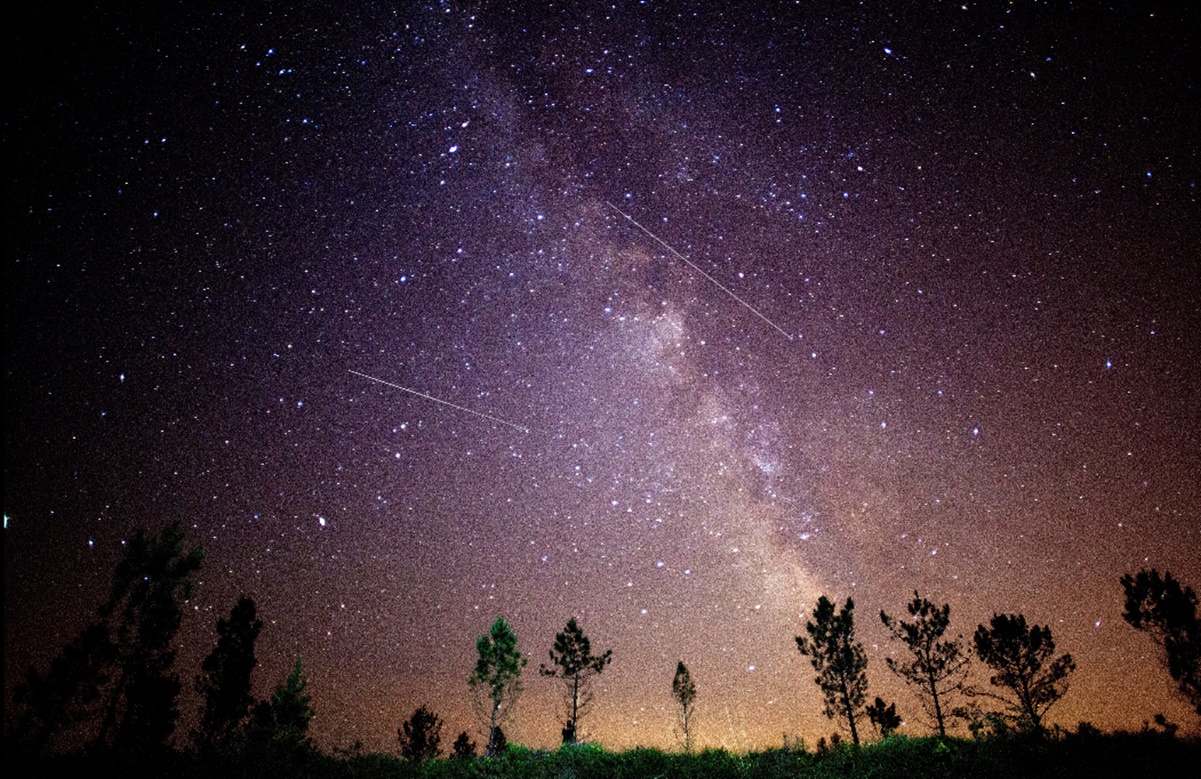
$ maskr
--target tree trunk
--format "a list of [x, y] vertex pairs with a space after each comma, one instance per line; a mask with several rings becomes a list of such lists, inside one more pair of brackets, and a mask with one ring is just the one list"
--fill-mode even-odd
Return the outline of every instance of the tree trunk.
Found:
[[578, 712], [579, 690], [580, 679], [578, 674], [573, 677], [571, 725], [572, 734], [571, 743], [577, 743], [578, 739]]
[[945, 726], [939, 698], [937, 691], [937, 683], [931, 671], [928, 678], [935, 711], [936, 722], [939, 730], [940, 736], [946, 738]]
[[492, 709], [490, 721], [490, 726], [487, 749], [487, 754], [491, 756], [495, 756], [495, 747], [497, 722], [499, 706], [499, 702], [495, 701]]
[[849, 696], [849, 691], [845, 679], [842, 679], [841, 684], [845, 712], [848, 719], [853, 742], [856, 746], [860, 745], [854, 713]]
[[93, 745], [93, 749], [99, 751], [104, 750], [110, 728], [115, 727], [117, 719], [117, 710], [126, 682], [126, 672], [122, 670], [115, 685], [110, 698], [105, 708], [105, 713], [98, 733]]

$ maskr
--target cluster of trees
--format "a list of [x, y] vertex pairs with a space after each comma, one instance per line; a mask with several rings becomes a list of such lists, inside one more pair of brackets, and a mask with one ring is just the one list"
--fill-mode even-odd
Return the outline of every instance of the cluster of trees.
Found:
[[[1028, 625], [1024, 614], [994, 614], [988, 625], [978, 625], [969, 646], [962, 636], [949, 638], [950, 605], [938, 606], [916, 592], [907, 608], [910, 622], [880, 611], [881, 622], [906, 650], [903, 659], [886, 658], [887, 667], [912, 689], [938, 735], [945, 736], [950, 717], [965, 719], [975, 734], [986, 728], [1043, 733], [1046, 712], [1065, 695], [1075, 663], [1070, 653], [1057, 656], [1051, 630], [1048, 626]], [[827, 597], [821, 596], [806, 627], [807, 636], [796, 636], [798, 650], [811, 660], [823, 696], [825, 716], [842, 721], [856, 745], [860, 743], [859, 723], [866, 717], [885, 737], [902, 723], [894, 705], [878, 697], [867, 706], [866, 652], [854, 634], [854, 603], [850, 597], [839, 610]], [[1201, 717], [1201, 622], [1197, 615], [1197, 597], [1191, 588], [1181, 586], [1171, 575], [1144, 570], [1121, 579], [1126, 598], [1124, 618], [1132, 627], [1149, 633], [1164, 650], [1164, 663], [1182, 695]], [[969, 684], [967, 670], [973, 655], [990, 670], [988, 689]], [[973, 698], [1000, 703], [1000, 711], [983, 711]], [[966, 700], [964, 705], [952, 706], [956, 700]]]
[[[907, 652], [903, 660], [887, 658], [887, 667], [912, 688], [938, 734], [945, 737], [948, 719], [953, 715], [965, 718], [975, 724], [1005, 720], [1025, 730], [1041, 732], [1044, 713], [1067, 692], [1067, 677], [1076, 667], [1068, 653], [1053, 659], [1055, 647], [1049, 627], [1028, 626], [1024, 615], [994, 615], [988, 626], [980, 625], [973, 636], [973, 648], [966, 647], [963, 637], [947, 638], [950, 615], [950, 605], [937, 606], [916, 593], [907, 608], [912, 621], [895, 618], [882, 611], [879, 618], [895, 639], [903, 643]], [[840, 609], [822, 595], [806, 627], [807, 637], [796, 637], [798, 651], [810, 658], [817, 675], [814, 680], [822, 690], [826, 717], [843, 721], [856, 745], [860, 743], [859, 723], [866, 717], [885, 736], [901, 724], [895, 706], [877, 697], [872, 705], [865, 705], [867, 694], [867, 655], [854, 633], [854, 603], [850, 597]], [[969, 686], [967, 673], [971, 650], [992, 671], [989, 690]], [[952, 702], [959, 697], [992, 699], [1002, 705], [1002, 712], [981, 713], [977, 706], [950, 707]]]
[[179, 714], [176, 702], [182, 683], [172, 670], [175, 654], [172, 644], [182, 618], [180, 603], [192, 593], [192, 575], [200, 568], [203, 557], [200, 547], [184, 550], [185, 532], [177, 523], [153, 539], [139, 531], [128, 544], [114, 572], [108, 598], [97, 610], [96, 619], [64, 648], [43, 674], [31, 668], [14, 696], [23, 713], [16, 725], [18, 736], [38, 754], [62, 731], [75, 731], [91, 750], [124, 752], [162, 747], [172, 732]]
[[[475, 695], [475, 706], [489, 733], [486, 755], [502, 754], [507, 746], [503, 725], [510, 717], [522, 690], [520, 675], [529, 661], [518, 648], [516, 633], [503, 617], [498, 617], [488, 632], [477, 639], [477, 663], [467, 682]], [[566, 720], [561, 733], [563, 745], [578, 744], [580, 723], [592, 701], [592, 681], [612, 662], [612, 649], [594, 655], [590, 640], [573, 617], [556, 636], [548, 655], [551, 663], [539, 665], [539, 674], [562, 682]], [[398, 731], [402, 757], [420, 762], [440, 755], [442, 720], [422, 705]], [[685, 664], [679, 661], [672, 686], [673, 697], [676, 702], [680, 735], [686, 751], [692, 751], [691, 728], [697, 689]], [[474, 756], [475, 745], [463, 731], [454, 744], [452, 757]]]
[[[186, 548], [183, 528], [176, 522], [156, 537], [135, 534], [113, 574], [109, 595], [92, 622], [56, 656], [45, 673], [31, 668], [13, 694], [20, 714], [12, 718], [8, 738], [35, 756], [59, 745], [94, 753], [146, 755], [167, 750], [179, 716], [180, 679], [174, 670], [174, 638], [203, 557], [201, 547]], [[1022, 614], [995, 614], [987, 625], [978, 625], [969, 645], [963, 636], [949, 637], [950, 606], [933, 603], [916, 592], [907, 607], [908, 619], [878, 614], [884, 626], [904, 648], [901, 659], [887, 657], [886, 666], [912, 689], [932, 728], [943, 737], [952, 718], [964, 718], [973, 731], [1013, 729], [1042, 733], [1047, 711], [1064, 696], [1075, 664], [1070, 654], [1058, 655], [1049, 627], [1028, 624]], [[190, 741], [199, 754], [313, 750], [307, 731], [314, 714], [300, 661], [267, 700], [257, 701], [252, 694], [252, 674], [258, 663], [253, 648], [263, 626], [252, 599], [244, 595], [217, 627], [217, 641], [193, 683], [203, 702]], [[896, 705], [877, 696], [869, 705], [865, 647], [855, 638], [854, 603], [849, 597], [841, 608], [822, 595], [795, 645], [812, 662], [827, 718], [841, 722], [858, 745], [864, 718], [885, 736], [901, 725]], [[1168, 574], [1144, 570], [1121, 579], [1126, 598], [1124, 618], [1132, 626], [1151, 635], [1163, 650], [1164, 664], [1180, 692], [1201, 717], [1201, 629], [1195, 593]], [[505, 726], [522, 691], [521, 674], [528, 662], [510, 625], [500, 616], [476, 642], [477, 662], [467, 681], [488, 734], [487, 755], [506, 751]], [[592, 700], [592, 681], [612, 663], [612, 650], [594, 654], [590, 641], [573, 617], [557, 635], [539, 674], [562, 683], [565, 716], [563, 744], [576, 743]], [[396, 731], [402, 757], [417, 763], [440, 756], [442, 720], [424, 704]], [[691, 753], [698, 688], [685, 663], [679, 661], [671, 685], [680, 742]], [[990, 669], [988, 688], [970, 685], [967, 668], [974, 657]], [[452, 757], [474, 757], [477, 747], [464, 730], [452, 744]], [[983, 711], [981, 700], [1001, 705], [999, 710]]]
[[[476, 645], [478, 658], [476, 666], [469, 678], [469, 686], [475, 694], [477, 710], [483, 713], [488, 723], [489, 739], [486, 753], [498, 754], [505, 746], [502, 724], [509, 716], [521, 692], [520, 673], [529, 660], [518, 650], [516, 634], [503, 617], [498, 617], [487, 634], [480, 636]], [[566, 719], [562, 732], [563, 744], [577, 744], [580, 721], [590, 707], [592, 699], [592, 680], [606, 669], [612, 659], [612, 650], [607, 650], [598, 655], [593, 655], [590, 641], [573, 617], [557, 635], [549, 653], [550, 665], [540, 664], [539, 671], [542, 676], [557, 679], [563, 684]]]
[[[92, 754], [134, 755], [143, 757], [167, 750], [180, 714], [177, 703], [181, 682], [173, 667], [175, 657], [174, 640], [182, 619], [182, 604], [192, 593], [194, 575], [204, 561], [201, 547], [185, 548], [186, 533], [178, 521], [153, 538], [139, 530], [128, 544], [112, 578], [109, 596], [97, 611], [97, 618], [56, 656], [44, 674], [31, 667], [13, 693], [20, 712], [8, 736], [32, 754], [43, 754], [56, 739]], [[242, 596], [227, 618], [217, 620], [218, 639], [193, 684], [203, 700], [197, 725], [189, 737], [199, 752], [210, 752], [237, 742], [310, 749], [307, 730], [313, 714], [300, 661], [266, 701], [255, 701], [250, 678], [257, 663], [253, 646], [262, 628], [253, 599]]]
[[[935, 604], [916, 592], [907, 607], [908, 620], [880, 612], [881, 622], [906, 651], [902, 659], [886, 658], [886, 666], [913, 690], [932, 727], [944, 738], [951, 718], [965, 719], [973, 732], [1017, 730], [1042, 734], [1047, 711], [1064, 696], [1076, 666], [1071, 654], [1057, 655], [1050, 627], [1029, 624], [1022, 614], [995, 614], [987, 625], [978, 625], [970, 644], [961, 636], [949, 638], [950, 606]], [[854, 744], [860, 744], [860, 724], [865, 718], [885, 737], [903, 724], [895, 704], [878, 697], [867, 704], [867, 657], [863, 644], [855, 639], [853, 598], [838, 609], [828, 597], [820, 596], [804, 635], [795, 638], [799, 652], [811, 659], [827, 717], [844, 723]], [[1127, 600], [1124, 619], [1135, 628], [1149, 632], [1165, 650], [1165, 665], [1181, 691], [1201, 715], [1201, 622], [1196, 615], [1197, 598], [1191, 589], [1153, 570], [1122, 578]], [[468, 682], [477, 695], [489, 729], [488, 755], [502, 752], [505, 746], [502, 725], [521, 691], [520, 675], [528, 660], [517, 649], [517, 636], [501, 616], [477, 642], [478, 662]], [[591, 698], [588, 682], [611, 662], [611, 650], [594, 656], [589, 641], [573, 618], [556, 638], [550, 654], [551, 665], [542, 664], [540, 673], [564, 682], [568, 715], [562, 734], [564, 744], [576, 743], [578, 724]], [[685, 751], [691, 752], [697, 688], [686, 665], [680, 660], [672, 684], [679, 734]], [[968, 669], [973, 656], [990, 669], [988, 689], [969, 684]], [[1000, 704], [1000, 710], [983, 711], [978, 699]], [[428, 713], [423, 707], [410, 720], [414, 728]]]
[[[486, 748], [487, 755], [502, 754], [508, 747], [502, 724], [509, 719], [522, 691], [520, 675], [529, 660], [518, 649], [516, 633], [502, 617], [498, 617], [488, 632], [477, 639], [477, 663], [468, 679], [477, 712], [486, 724], [489, 737]], [[613, 657], [610, 649], [598, 655], [592, 654], [591, 643], [573, 617], [556, 637], [549, 654], [550, 665], [542, 664], [539, 669], [541, 675], [559, 680], [563, 684], [566, 719], [562, 732], [563, 744], [578, 743], [579, 724], [592, 700], [591, 681], [607, 667]], [[420, 762], [440, 756], [442, 720], [425, 706], [420, 706], [398, 731], [401, 755], [408, 760]], [[457, 737], [452, 749], [452, 758], [474, 757], [476, 746], [465, 730]]]

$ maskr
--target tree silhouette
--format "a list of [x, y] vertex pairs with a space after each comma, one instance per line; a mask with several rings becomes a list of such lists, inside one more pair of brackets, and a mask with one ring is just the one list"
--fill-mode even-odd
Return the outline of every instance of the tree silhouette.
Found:
[[45, 749], [56, 735], [72, 728], [77, 739], [86, 737], [80, 732], [87, 724], [96, 727], [90, 738], [94, 749], [144, 754], [165, 748], [179, 714], [176, 704], [180, 686], [179, 677], [171, 671], [175, 656], [172, 644], [182, 619], [181, 602], [190, 596], [193, 575], [200, 567], [203, 557], [200, 546], [184, 551], [185, 532], [178, 521], [153, 538], [139, 530], [127, 544], [113, 574], [108, 598], [98, 609], [98, 621], [85, 629], [56, 656], [45, 676], [30, 668], [23, 683], [14, 692], [14, 700], [25, 709], [17, 730], [36, 754]]
[[1164, 663], [1179, 691], [1201, 717], [1201, 622], [1197, 614], [1198, 599], [1191, 587], [1183, 586], [1166, 571], [1162, 577], [1156, 569], [1138, 571], [1137, 576], [1125, 575], [1121, 580], [1126, 598], [1123, 618], [1134, 628], [1148, 633], [1164, 650]]
[[501, 725], [497, 725], [490, 730], [489, 748], [487, 754], [490, 756], [497, 756], [502, 755], [507, 751], [508, 745], [508, 741]]
[[264, 623], [257, 618], [255, 601], [244, 594], [231, 611], [229, 619], [219, 619], [217, 623], [218, 640], [215, 647], [201, 664], [202, 674], [195, 679], [196, 691], [203, 696], [199, 726], [193, 735], [198, 746], [205, 749], [226, 741], [236, 733], [248, 716], [255, 701], [251, 693], [251, 675], [257, 663], [253, 648]]
[[108, 684], [110, 671], [109, 665], [115, 657], [115, 649], [109, 639], [106, 624], [90, 625], [67, 645], [53, 660], [47, 672], [42, 674], [32, 667], [27, 670], [25, 681], [14, 688], [14, 703], [23, 711], [15, 728], [16, 739], [35, 755], [41, 755], [55, 735], [95, 716], [95, 704], [104, 685]]
[[607, 650], [599, 656], [592, 655], [590, 641], [577, 624], [575, 618], [570, 618], [563, 631], [556, 635], [554, 645], [548, 653], [553, 666], [540, 665], [540, 675], [560, 679], [564, 684], [569, 717], [563, 732], [563, 744], [576, 743], [580, 722], [592, 700], [591, 683], [593, 677], [600, 674], [611, 661], [612, 651]]
[[311, 705], [311, 697], [306, 691], [308, 681], [304, 675], [302, 663], [298, 658], [285, 681], [276, 686], [269, 701], [262, 701], [255, 707], [252, 718], [253, 737], [260, 742], [264, 741], [286, 749], [307, 750], [312, 746], [307, 734], [309, 724], [315, 715]]
[[176, 653], [171, 645], [182, 620], [181, 602], [190, 597], [193, 584], [191, 576], [200, 569], [204, 555], [200, 546], [184, 551], [186, 535], [180, 522], [171, 523], [158, 537], [148, 537], [140, 529], [132, 538], [114, 572], [110, 597], [100, 610], [100, 616], [112, 626], [110, 633], [115, 655], [112, 685], [106, 690], [101, 725], [94, 744], [97, 748], [140, 753], [164, 747], [179, 715], [176, 703], [181, 686], [178, 676], [171, 671]]
[[974, 643], [977, 656], [996, 672], [990, 679], [991, 686], [1010, 690], [1011, 696], [970, 689], [969, 694], [983, 696], [1003, 703], [1009, 710], [1008, 714], [1021, 728], [1041, 733], [1043, 729], [1042, 721], [1046, 711], [1064, 695], [1068, 687], [1067, 678], [1076, 667], [1070, 653], [1054, 659], [1055, 646], [1049, 626], [1028, 627], [1024, 615], [994, 615], [989, 626], [979, 625], [974, 635]]
[[890, 670], [916, 690], [918, 699], [929, 716], [933, 718], [940, 736], [946, 736], [945, 722], [948, 711], [945, 707], [949, 697], [964, 690], [969, 656], [962, 645], [962, 636], [952, 640], [943, 640], [949, 621], [950, 607], [945, 603], [940, 609], [915, 591], [913, 600], [907, 606], [908, 614], [914, 618], [913, 622], [894, 619], [881, 610], [879, 618], [892, 635], [904, 643], [912, 655], [912, 659], [902, 662], [890, 657], [885, 660]]
[[452, 752], [452, 757], [456, 759], [470, 759], [475, 757], [476, 753], [476, 746], [475, 742], [471, 741], [467, 731], [462, 731], [453, 743]]
[[677, 721], [684, 741], [685, 751], [690, 753], [692, 749], [691, 728], [694, 712], [696, 693], [696, 686], [692, 679], [689, 671], [683, 661], [679, 661], [672, 684], [672, 692], [676, 705]]
[[437, 758], [440, 753], [440, 738], [443, 721], [425, 706], [420, 706], [397, 732], [402, 757], [412, 762], [419, 763]]
[[819, 598], [812, 620], [806, 624], [807, 637], [795, 637], [800, 653], [809, 657], [817, 674], [815, 681], [821, 689], [824, 697], [824, 713], [828, 718], [845, 717], [855, 746], [859, 744], [857, 720], [862, 714], [867, 685], [866, 674], [867, 659], [862, 644], [854, 640], [853, 600], [848, 598], [844, 607], [837, 614], [832, 602], [823, 595]]
[[886, 738], [899, 728], [903, 721], [897, 713], [895, 703], [887, 704], [881, 697], [877, 696], [873, 704], [866, 706], [865, 711], [871, 723], [878, 728], [881, 736]]
[[517, 648], [517, 635], [502, 617], [498, 617], [487, 634], [481, 635], [477, 640], [476, 646], [478, 657], [475, 668], [469, 678], [469, 685], [477, 697], [477, 703], [487, 711], [489, 733], [488, 755], [497, 755], [502, 748], [498, 743], [499, 724], [508, 718], [521, 692], [520, 675], [528, 660]]
[[302, 662], [298, 659], [283, 684], [277, 685], [271, 697], [271, 707], [274, 721], [282, 728], [294, 730], [306, 735], [309, 724], [314, 716], [311, 706], [311, 697], [306, 691], [308, 681], [303, 672]]

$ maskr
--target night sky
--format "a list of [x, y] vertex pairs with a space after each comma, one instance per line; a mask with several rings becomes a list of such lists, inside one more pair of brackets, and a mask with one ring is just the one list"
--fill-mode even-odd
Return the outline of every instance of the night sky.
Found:
[[910, 733], [927, 734], [916, 701], [884, 667], [892, 651], [877, 613], [902, 614], [914, 590], [952, 608], [952, 632], [968, 635], [997, 611], [1047, 625], [1080, 667], [1051, 722], [1134, 728], [1159, 711], [1197, 732], [1150, 639], [1122, 622], [1121, 574], [1153, 566], [1201, 586], [1201, 285], [1197, 56], [1201, 13], [1190, 3], [746, 3], [615, 3], [368, 4], [147, 3], [134, 10], [41, 2], [9, 34], [5, 121], [4, 660], [6, 692], [30, 662], [44, 663], [92, 616], [130, 533], [182, 520], [207, 557], [181, 631], [182, 738], [196, 713], [191, 680], [240, 592], [255, 597], [263, 620], [256, 691], [265, 696], [299, 657], [308, 669], [319, 745], [394, 749], [396, 727], [422, 703], [481, 740], [467, 685], [477, 636], [504, 614], [531, 660], [511, 740], [553, 747], [563, 723], [555, 682], [536, 676], [556, 633], [574, 615], [597, 649], [614, 649], [581, 734], [608, 747], [674, 746], [670, 680], [682, 658], [698, 683], [697, 743], [746, 750], [830, 734], [811, 667], [794, 644], [819, 595], [853, 596], [873, 694], [896, 700]]

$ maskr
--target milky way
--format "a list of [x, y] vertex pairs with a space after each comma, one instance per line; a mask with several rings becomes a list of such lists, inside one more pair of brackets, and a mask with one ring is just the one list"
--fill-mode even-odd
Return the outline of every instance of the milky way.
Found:
[[[5, 135], [5, 693], [30, 662], [45, 663], [101, 601], [123, 538], [182, 519], [207, 557], [180, 636], [184, 689], [240, 592], [253, 595], [265, 620], [255, 684], [263, 696], [300, 657], [309, 672], [320, 745], [393, 748], [397, 723], [428, 703], [453, 730], [478, 730], [467, 687], [476, 637], [504, 614], [532, 659], [511, 739], [551, 747], [563, 726], [556, 687], [532, 672], [572, 615], [599, 649], [614, 649], [582, 734], [612, 748], [673, 745], [670, 680], [681, 658], [698, 684], [698, 744], [744, 749], [830, 734], [810, 667], [794, 645], [819, 594], [855, 598], [873, 692], [897, 701], [910, 733], [927, 733], [914, 699], [885, 669], [892, 647], [876, 615], [902, 613], [914, 590], [952, 606], [952, 630], [968, 635], [997, 610], [1046, 624], [1080, 666], [1053, 722], [1135, 728], [1158, 711], [1190, 724], [1151, 641], [1122, 622], [1120, 575], [1153, 566], [1201, 586], [1201, 379], [1196, 10], [1153, 4], [1061, 8], [1021, 2], [886, 8], [824, 2], [718, 8], [721, 4], [626, 2], [502, 11], [504, 4], [368, 5], [353, 11], [240, 3], [231, 13], [175, 2], [64, 17], [49, 7], [16, 33]], [[184, 733], [197, 702], [184, 696]]]

